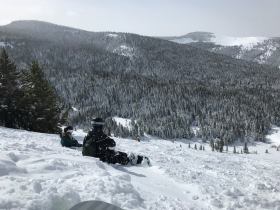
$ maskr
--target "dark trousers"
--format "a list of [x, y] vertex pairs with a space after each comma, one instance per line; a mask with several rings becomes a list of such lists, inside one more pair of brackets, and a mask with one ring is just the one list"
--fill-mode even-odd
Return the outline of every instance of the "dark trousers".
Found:
[[107, 150], [103, 152], [99, 155], [99, 157], [101, 161], [113, 164], [117, 164], [127, 165], [129, 163], [129, 159], [126, 153], [118, 151], [111, 150]]

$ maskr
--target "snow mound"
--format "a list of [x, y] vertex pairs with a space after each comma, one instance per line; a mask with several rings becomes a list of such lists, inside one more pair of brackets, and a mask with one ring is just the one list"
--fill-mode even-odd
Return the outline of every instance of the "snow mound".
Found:
[[[0, 127], [0, 149], [1, 153], [0, 160], [0, 194], [3, 195], [0, 199], [0, 209], [26, 209], [67, 210], [72, 206], [82, 200], [101, 200], [112, 203], [125, 209], [143, 209], [143, 200], [140, 194], [133, 186], [130, 175], [102, 162], [95, 158], [87, 157], [83, 157], [80, 151], [61, 147], [58, 135], [52, 135], [13, 130]], [[78, 137], [86, 134], [80, 130], [74, 134]]]
[[21, 173], [26, 173], [26, 170], [17, 166], [15, 162], [17, 161], [17, 157], [12, 153], [9, 153], [6, 155], [1, 154], [0, 157], [0, 177], [3, 176], [12, 174]]

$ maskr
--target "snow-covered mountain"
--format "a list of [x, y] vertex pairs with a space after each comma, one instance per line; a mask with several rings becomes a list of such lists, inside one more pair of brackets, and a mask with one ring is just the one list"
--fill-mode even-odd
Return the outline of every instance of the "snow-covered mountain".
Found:
[[239, 46], [248, 47], [248, 48], [261, 43], [270, 38], [262, 37], [235, 37], [220, 35], [208, 32], [193, 32], [186, 35], [178, 37], [169, 37], [168, 39], [171, 41], [178, 42], [176, 43], [186, 44], [196, 42], [208, 42], [223, 46]]
[[[204, 144], [199, 141], [174, 142], [148, 137], [139, 142], [128, 139], [122, 139], [114, 138], [117, 143], [117, 149], [123, 151], [144, 154], [150, 157], [152, 162], [152, 167], [111, 165], [101, 162], [97, 158], [83, 157], [80, 151], [61, 147], [58, 135], [51, 135], [4, 128], [0, 126], [0, 209], [13, 210], [67, 210], [78, 202], [88, 200], [100, 200], [108, 202], [127, 210], [155, 210], [159, 209], [166, 210], [174, 209], [179, 210], [237, 209], [260, 210], [266, 209], [279, 210], [280, 202], [280, 183], [279, 179], [280, 155], [272, 145], [279, 145], [280, 129], [274, 127], [274, 132], [268, 137], [272, 144], [258, 144], [254, 146], [249, 145], [249, 151], [259, 154], [232, 154], [233, 147], [229, 147], [229, 153], [211, 152], [210, 148], [205, 143], [206, 151], [194, 150], [194, 144]], [[82, 130], [78, 130], [73, 134], [80, 142], [85, 134]], [[242, 146], [237, 146], [237, 151], [241, 150]], [[264, 153], [267, 148], [270, 154]], [[188, 148], [189, 142], [192, 148]]]
[[208, 32], [194, 32], [183, 36], [175, 37], [165, 37], [165, 39], [178, 43], [183, 44], [190, 44], [193, 46], [209, 50], [209, 51], [231, 56], [231, 57], [244, 60], [256, 62], [262, 64], [267, 64], [276, 66], [280, 66], [280, 38], [256, 37], [235, 37], [220, 35]]
[[[199, 125], [201, 132], [196, 134], [207, 139], [217, 135], [222, 136], [235, 142], [238, 138], [253, 138], [257, 140], [264, 140], [263, 136], [269, 131], [271, 124], [279, 124], [280, 118], [278, 113], [280, 101], [279, 85], [280, 81], [280, 72], [277, 68], [236, 59], [220, 54], [215, 53], [185, 44], [180, 44], [156, 38], [127, 33], [105, 32], [91, 32], [39, 21], [16, 21], [0, 28], [0, 42], [5, 48], [20, 70], [25, 71], [32, 60], [37, 60], [43, 68], [46, 77], [51, 83], [64, 102], [75, 110], [70, 116], [71, 123], [86, 128], [93, 116], [100, 116], [104, 118], [110, 118], [118, 116], [137, 120], [138, 126], [133, 126], [134, 136], [139, 130], [165, 138], [188, 138], [194, 135], [190, 127]], [[191, 39], [210, 39], [212, 35], [206, 33]], [[114, 128], [127, 136], [125, 129], [115, 127]], [[196, 44], [204, 44], [209, 45], [209, 43], [197, 42]]]

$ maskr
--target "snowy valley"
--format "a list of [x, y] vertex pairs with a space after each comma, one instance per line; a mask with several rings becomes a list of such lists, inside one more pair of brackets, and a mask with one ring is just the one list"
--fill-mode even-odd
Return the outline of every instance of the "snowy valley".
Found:
[[[198, 146], [203, 143], [199, 141], [169, 141], [147, 136], [140, 142], [130, 139], [114, 138], [117, 143], [117, 150], [142, 154], [149, 156], [152, 162], [152, 167], [140, 166], [131, 166], [111, 165], [101, 162], [97, 159], [89, 157], [82, 157], [81, 151], [61, 147], [59, 135], [54, 135], [37, 133], [0, 127], [0, 209], [24, 209], [35, 210], [39, 209], [52, 210], [67, 210], [76, 203], [87, 200], [100, 200], [108, 202], [125, 209], [133, 209], [137, 210], [150, 209], [182, 210], [189, 209], [248, 209], [252, 210], [265, 209], [280, 210], [280, 152], [271, 146], [280, 144], [280, 128], [274, 127], [272, 132], [267, 138], [271, 143], [258, 143], [249, 146], [249, 152], [258, 154], [232, 154], [232, 146], [227, 153], [212, 152], [209, 146], [205, 143], [205, 151], [194, 150], [194, 143]], [[82, 130], [77, 130], [73, 135], [81, 141], [85, 134]], [[243, 145], [237, 146], [237, 152], [241, 149]], [[266, 148], [270, 153], [265, 153]], [[191, 148], [187, 148], [190, 142]]]

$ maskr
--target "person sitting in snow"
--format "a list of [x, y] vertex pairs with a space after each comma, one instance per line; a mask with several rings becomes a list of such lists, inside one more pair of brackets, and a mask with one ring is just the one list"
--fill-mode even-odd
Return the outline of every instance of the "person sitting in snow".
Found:
[[149, 165], [149, 158], [138, 155], [134, 155], [132, 152], [129, 156], [125, 152], [115, 151], [115, 147], [116, 145], [115, 141], [106, 135], [103, 131], [103, 127], [105, 123], [102, 119], [103, 118], [94, 118], [91, 123], [93, 127], [92, 129], [87, 135], [84, 140], [82, 154], [85, 156], [89, 156], [99, 158], [101, 161], [114, 164], [118, 163], [124, 165], [126, 165], [130, 163], [134, 165], [136, 164], [140, 164], [144, 159]]
[[82, 144], [78, 143], [78, 142], [72, 135], [73, 131], [73, 127], [71, 126], [66, 126], [68, 127], [64, 128], [64, 132], [61, 135], [61, 145], [65, 147], [82, 147]]

